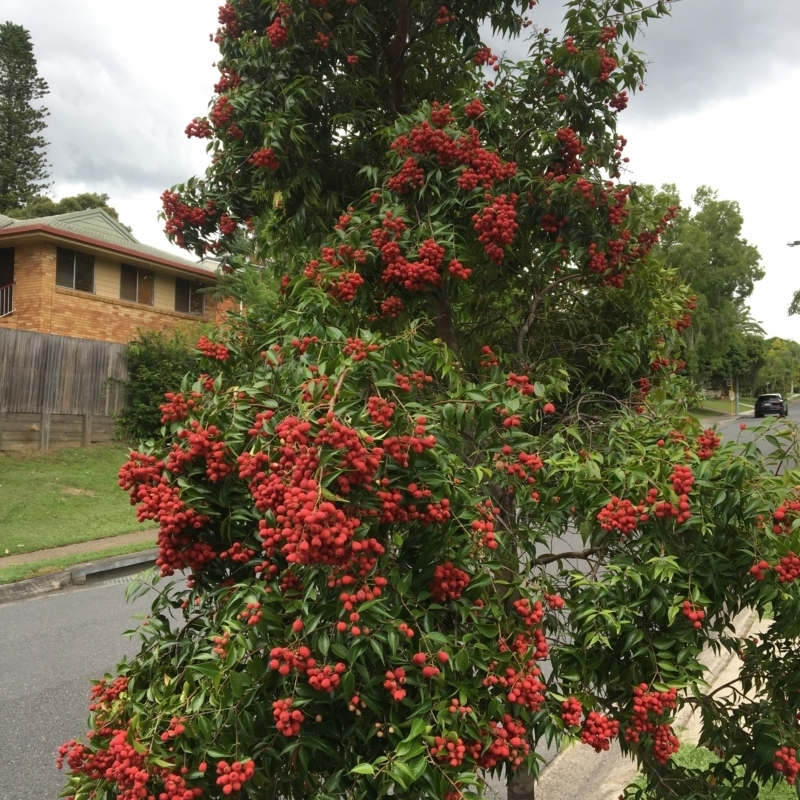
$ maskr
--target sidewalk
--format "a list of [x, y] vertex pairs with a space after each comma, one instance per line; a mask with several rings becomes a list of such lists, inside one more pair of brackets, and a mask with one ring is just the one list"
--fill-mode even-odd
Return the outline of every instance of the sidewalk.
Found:
[[105, 549], [121, 547], [143, 543], [151, 543], [155, 546], [157, 534], [155, 527], [150, 529], [68, 545], [59, 547], [0, 557], [0, 567], [28, 564], [46, 560], [91, 553], [95, 554]]
[[[607, 753], [596, 754], [591, 747], [577, 743], [570, 746], [559, 754], [542, 772], [536, 791], [537, 800], [616, 800], [637, 775], [636, 765], [630, 758], [623, 756], [617, 744]], [[739, 674], [739, 661], [735, 655], [724, 652], [715, 655], [709, 648], [699, 659], [707, 668], [706, 678], [712, 690], [733, 680]], [[677, 717], [674, 726], [675, 732], [681, 742], [697, 743], [700, 732], [700, 720], [694, 717], [691, 707], [686, 706]], [[759, 622], [754, 613], [748, 610], [741, 613], [735, 622], [736, 635], [743, 638], [752, 633], [759, 633], [769, 622], [763, 621]]]

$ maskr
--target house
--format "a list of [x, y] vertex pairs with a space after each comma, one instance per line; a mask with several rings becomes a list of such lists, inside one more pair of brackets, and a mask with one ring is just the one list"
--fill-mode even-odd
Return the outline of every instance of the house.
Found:
[[99, 208], [55, 216], [19, 221], [0, 214], [0, 329], [19, 330], [123, 344], [133, 339], [140, 328], [164, 330], [200, 321], [219, 322], [229, 303], [219, 304], [201, 290], [216, 283], [214, 262], [196, 263], [141, 243], [122, 225]]

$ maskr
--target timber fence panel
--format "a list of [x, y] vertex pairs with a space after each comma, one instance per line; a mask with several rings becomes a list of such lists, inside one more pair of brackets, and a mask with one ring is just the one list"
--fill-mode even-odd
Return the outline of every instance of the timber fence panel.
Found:
[[125, 381], [129, 378], [124, 345], [25, 331], [0, 329], [0, 449], [22, 449], [30, 447], [77, 446], [86, 443], [112, 440], [114, 436], [114, 417], [124, 409], [126, 402]]

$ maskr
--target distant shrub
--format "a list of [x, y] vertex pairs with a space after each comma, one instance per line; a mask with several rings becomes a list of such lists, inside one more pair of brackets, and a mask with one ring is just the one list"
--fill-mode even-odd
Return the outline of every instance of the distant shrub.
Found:
[[126, 350], [128, 359], [127, 406], [117, 419], [119, 435], [133, 441], [146, 440], [158, 435], [161, 425], [161, 412], [158, 406], [164, 402], [165, 392], [178, 390], [185, 375], [190, 372], [196, 372], [197, 356], [193, 349], [193, 338], [185, 331], [162, 332], [149, 330], [140, 330], [136, 338], [129, 343]]

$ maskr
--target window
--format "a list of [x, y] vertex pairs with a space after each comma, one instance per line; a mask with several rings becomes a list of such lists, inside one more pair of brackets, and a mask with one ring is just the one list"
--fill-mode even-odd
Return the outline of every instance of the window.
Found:
[[178, 278], [177, 277], [175, 287], [175, 311], [198, 316], [205, 316], [204, 295], [198, 291], [204, 288], [199, 282]]
[[146, 305], [154, 305], [154, 287], [155, 275], [154, 271], [125, 264], [121, 264], [120, 299]]
[[56, 285], [65, 288], [94, 293], [94, 256], [89, 254], [58, 247], [57, 252]]

